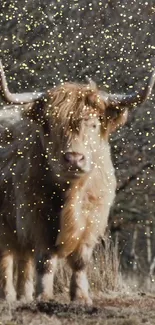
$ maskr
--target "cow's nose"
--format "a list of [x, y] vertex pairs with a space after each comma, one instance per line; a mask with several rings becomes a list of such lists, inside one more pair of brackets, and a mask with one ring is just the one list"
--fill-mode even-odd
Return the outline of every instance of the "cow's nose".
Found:
[[79, 166], [81, 163], [82, 162], [84, 161], [84, 155], [80, 153], [74, 152], [66, 152], [64, 155], [64, 157], [65, 161], [71, 165], [75, 165]]

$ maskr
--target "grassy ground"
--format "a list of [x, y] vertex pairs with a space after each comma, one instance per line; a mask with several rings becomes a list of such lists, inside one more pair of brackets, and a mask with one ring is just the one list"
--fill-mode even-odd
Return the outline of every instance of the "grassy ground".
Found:
[[38, 325], [42, 324], [47, 325], [68, 325], [66, 324], [85, 325], [139, 325], [155, 325], [155, 295], [142, 292], [135, 291], [135, 279], [132, 278], [129, 284], [129, 279], [126, 278], [122, 280], [118, 269], [119, 264], [116, 255], [116, 249], [111, 247], [111, 243], [108, 239], [105, 243], [105, 247], [99, 245], [94, 254], [92, 261], [88, 270], [88, 277], [91, 288], [93, 301], [94, 302], [92, 307], [88, 307], [72, 304], [69, 300], [69, 287], [70, 271], [65, 263], [60, 263], [55, 280], [55, 299], [48, 302], [37, 301], [37, 300], [30, 304], [26, 304], [19, 302], [8, 304], [4, 300], [0, 299], [0, 325]]
[[94, 325], [92, 324], [105, 325], [155, 325], [155, 312], [154, 308], [155, 302], [155, 296], [138, 294], [134, 294], [133, 296], [114, 294], [106, 294], [105, 296], [101, 296], [95, 299], [93, 307], [76, 306], [67, 302], [67, 297], [63, 296], [57, 296], [55, 301], [51, 301], [47, 303], [39, 302], [34, 302], [31, 304], [25, 304], [17, 303], [10, 305], [1, 300], [0, 307], [0, 324], [5, 325], [18, 325], [16, 324], [25, 325], [37, 325], [42, 324], [46, 325], [73, 324]]

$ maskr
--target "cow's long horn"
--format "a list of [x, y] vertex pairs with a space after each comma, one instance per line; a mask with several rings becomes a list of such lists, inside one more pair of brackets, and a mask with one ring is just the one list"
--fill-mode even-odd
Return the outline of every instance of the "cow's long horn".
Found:
[[34, 101], [42, 97], [45, 94], [42, 92], [33, 92], [19, 93], [21, 94], [16, 93], [12, 93], [9, 91], [7, 83], [5, 74], [1, 60], [0, 61], [0, 94], [3, 99], [8, 103], [14, 104], [18, 104], [29, 103]]
[[133, 92], [135, 93], [127, 94], [107, 94], [107, 93], [103, 91], [103, 93], [101, 90], [101, 95], [105, 101], [109, 102], [107, 103], [115, 107], [117, 106], [120, 107], [126, 106], [128, 107], [132, 107], [137, 105], [140, 104], [146, 100], [151, 93], [153, 87], [155, 82], [155, 70], [151, 75], [148, 81], [146, 86], [138, 91]]

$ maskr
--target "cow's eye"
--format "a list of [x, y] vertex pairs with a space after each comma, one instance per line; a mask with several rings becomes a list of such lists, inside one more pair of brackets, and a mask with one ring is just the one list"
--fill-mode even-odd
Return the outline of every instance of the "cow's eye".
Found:
[[95, 123], [91, 126], [95, 129], [96, 129], [97, 125]]

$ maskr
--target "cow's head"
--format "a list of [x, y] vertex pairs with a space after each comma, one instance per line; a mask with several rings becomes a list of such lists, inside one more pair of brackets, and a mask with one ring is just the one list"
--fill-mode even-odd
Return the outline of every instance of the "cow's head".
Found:
[[103, 155], [104, 147], [106, 147], [109, 136], [117, 127], [125, 123], [127, 118], [128, 108], [138, 105], [144, 101], [149, 95], [153, 87], [155, 79], [155, 73], [152, 74], [146, 87], [137, 92], [128, 95], [113, 94], [109, 94], [104, 91], [98, 90], [95, 84], [91, 80], [88, 84], [67, 83], [63, 84], [44, 93], [32, 92], [34, 93], [13, 94], [9, 91], [3, 69], [1, 64], [0, 68], [1, 74], [1, 94], [7, 103], [14, 103], [19, 104], [32, 103], [28, 112], [30, 118], [42, 125], [44, 132], [44, 140], [49, 162], [57, 176], [69, 179], [75, 178], [90, 172], [98, 164], [100, 160], [104, 159]]

